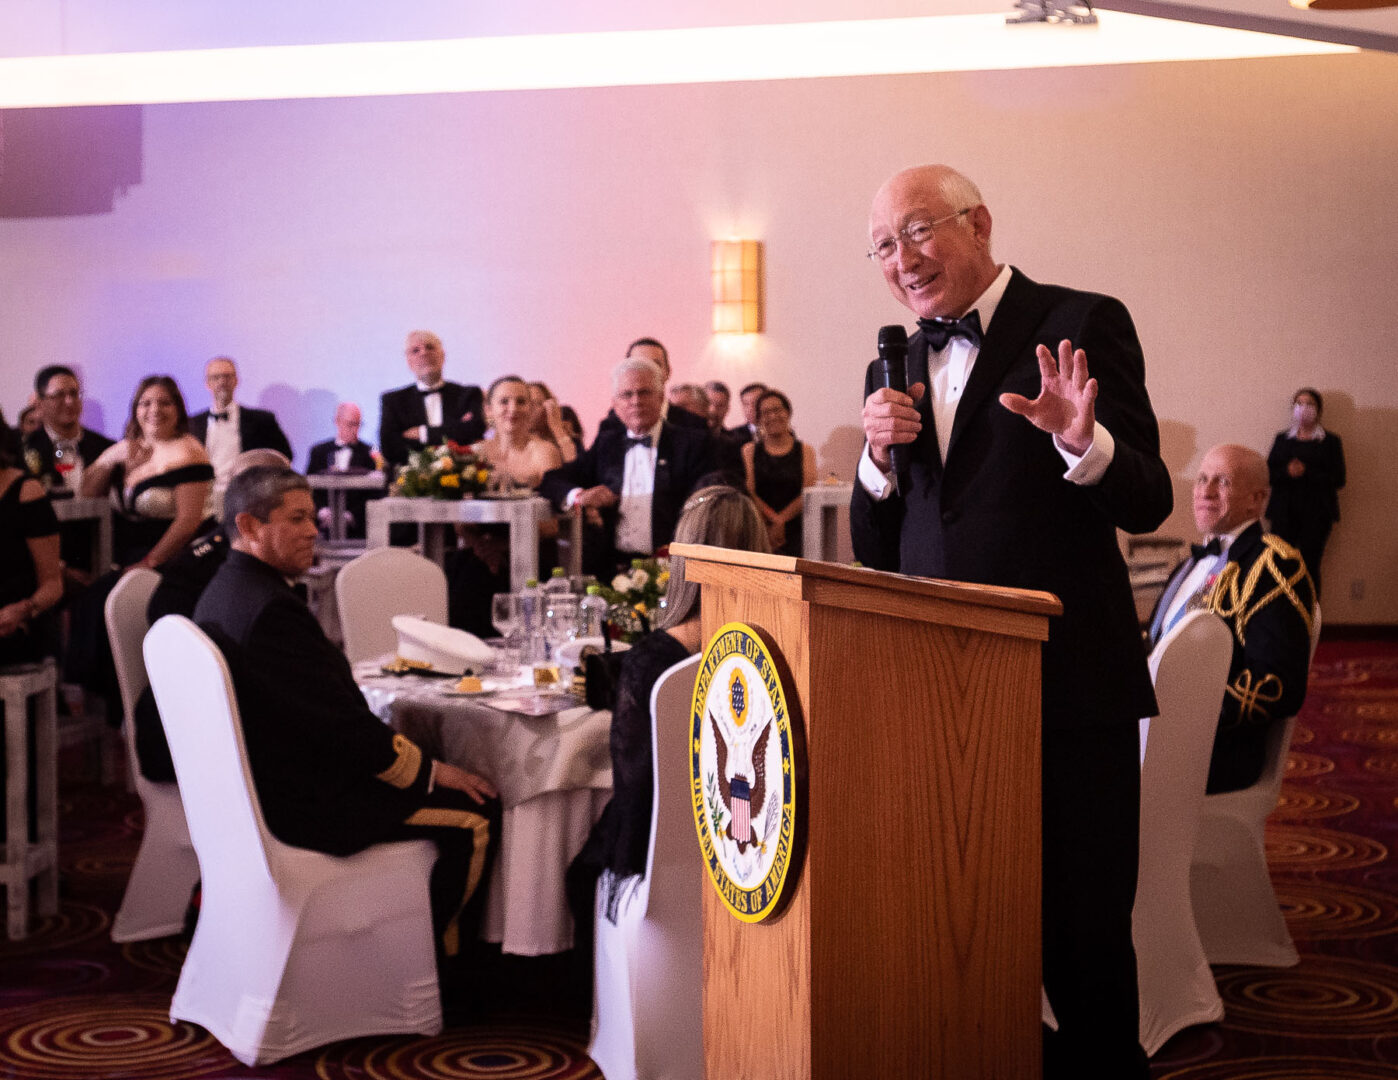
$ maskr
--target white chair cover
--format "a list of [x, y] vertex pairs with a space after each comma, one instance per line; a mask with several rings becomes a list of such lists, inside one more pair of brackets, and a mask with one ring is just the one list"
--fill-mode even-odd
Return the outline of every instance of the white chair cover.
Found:
[[1148, 1056], [1153, 1056], [1173, 1034], [1188, 1026], [1220, 1020], [1225, 1012], [1195, 926], [1189, 886], [1189, 868], [1195, 845], [1213, 741], [1231, 658], [1231, 633], [1219, 616], [1200, 610], [1185, 615], [1157, 645], [1149, 659], [1160, 715], [1142, 723], [1144, 755], [1141, 780], [1140, 851], [1137, 892], [1133, 913], [1133, 937], [1137, 958], [1140, 1007], [1139, 1039]]
[[391, 624], [393, 615], [408, 614], [443, 624], [447, 623], [447, 584], [444, 571], [434, 562], [401, 548], [383, 547], [374, 549], [354, 559], [341, 568], [335, 582], [335, 592], [346, 654], [352, 664], [393, 653], [397, 644], [397, 636]]
[[111, 937], [117, 943], [169, 936], [181, 932], [192, 891], [199, 878], [198, 862], [189, 834], [178, 785], [173, 782], [152, 782], [141, 776], [135, 746], [133, 709], [148, 683], [141, 645], [147, 630], [147, 605], [161, 577], [155, 571], [139, 567], [124, 574], [105, 602], [105, 617], [124, 714], [123, 733], [129, 771], [143, 806], [145, 821], [141, 842], [121, 904], [112, 924]]
[[[1285, 967], [1296, 965], [1300, 959], [1281, 913], [1272, 885], [1265, 857], [1265, 821], [1277, 805], [1295, 720], [1294, 716], [1269, 728], [1263, 772], [1257, 783], [1243, 790], [1206, 796], [1190, 874], [1195, 919], [1209, 963]], [[1313, 659], [1321, 628], [1321, 614], [1318, 604], [1313, 614], [1310, 654]]]
[[690, 705], [700, 656], [695, 656], [671, 667], [657, 680], [651, 698], [655, 777], [651, 835], [645, 876], [621, 899], [615, 926], [605, 916], [605, 890], [599, 885], [595, 910], [596, 940], [593, 1030], [589, 1053], [608, 1080], [702, 1080], [704, 1074], [702, 1040], [701, 904], [704, 880], [689, 800], [688, 738]]
[[182, 790], [203, 877], [202, 910], [170, 1008], [170, 1018], [201, 1024], [246, 1065], [265, 1064], [338, 1039], [382, 1033], [436, 1034], [442, 1029], [427, 884], [436, 850], [428, 840], [377, 845], [344, 859], [281, 844], [267, 831], [252, 784], [230, 676], [220, 651], [190, 620], [174, 615], [161, 618], [146, 637], [145, 657]]

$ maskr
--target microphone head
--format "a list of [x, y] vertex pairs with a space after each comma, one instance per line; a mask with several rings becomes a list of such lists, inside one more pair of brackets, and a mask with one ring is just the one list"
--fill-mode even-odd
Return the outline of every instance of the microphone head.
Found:
[[881, 327], [878, 332], [878, 348], [881, 354], [888, 348], [899, 349], [906, 349], [908, 342], [908, 337], [905, 327], [900, 324], [892, 324]]

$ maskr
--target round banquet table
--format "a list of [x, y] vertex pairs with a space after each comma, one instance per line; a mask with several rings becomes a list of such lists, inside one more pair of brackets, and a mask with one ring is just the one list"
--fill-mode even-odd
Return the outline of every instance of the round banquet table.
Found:
[[564, 892], [564, 874], [611, 796], [612, 779], [609, 746], [610, 713], [579, 704], [552, 715], [531, 717], [492, 708], [490, 693], [476, 697], [448, 696], [455, 679], [383, 675], [378, 660], [356, 665], [355, 678], [375, 714], [415, 742], [429, 755], [487, 777], [498, 789], [503, 809], [499, 850], [489, 883], [482, 938], [500, 944], [504, 953], [539, 955], [564, 951], [573, 946], [573, 927]]

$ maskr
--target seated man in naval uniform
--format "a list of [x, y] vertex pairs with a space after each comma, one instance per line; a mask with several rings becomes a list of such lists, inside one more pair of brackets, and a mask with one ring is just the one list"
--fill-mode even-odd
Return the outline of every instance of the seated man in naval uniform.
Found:
[[223, 503], [231, 550], [199, 600], [193, 618], [224, 650], [232, 672], [254, 784], [269, 831], [284, 843], [343, 856], [383, 841], [431, 838], [440, 850], [430, 883], [434, 922], [444, 954], [455, 955], [463, 932], [461, 911], [481, 883], [498, 800], [490, 782], [446, 762], [430, 760], [410, 739], [395, 733], [369, 710], [344, 655], [332, 644], [291, 584], [310, 567], [317, 534], [315, 506], [305, 479], [288, 468], [261, 466], [246, 470], [231, 480]]
[[1268, 727], [1297, 713], [1306, 696], [1311, 630], [1316, 605], [1313, 582], [1297, 549], [1264, 530], [1260, 518], [1270, 493], [1266, 459], [1247, 447], [1226, 444], [1213, 447], [1202, 460], [1192, 496], [1195, 522], [1205, 541], [1173, 571], [1150, 622], [1149, 636], [1153, 647], [1187, 611], [1201, 607], [1221, 615], [1233, 635], [1232, 657], [1211, 759], [1207, 790], [1210, 794], [1248, 788], [1261, 777]]

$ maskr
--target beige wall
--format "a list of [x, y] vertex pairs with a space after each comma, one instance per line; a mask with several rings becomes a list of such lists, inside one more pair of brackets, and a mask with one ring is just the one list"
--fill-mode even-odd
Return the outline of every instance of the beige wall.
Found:
[[[672, 348], [679, 377], [762, 378], [792, 394], [799, 432], [821, 450], [823, 468], [849, 476], [858, 447], [859, 384], [879, 324], [907, 319], [862, 257], [869, 196], [890, 170], [919, 160], [946, 159], [976, 176], [995, 215], [996, 254], [1037, 278], [1118, 294], [1137, 317], [1169, 464], [1183, 496], [1203, 448], [1227, 438], [1266, 449], [1297, 385], [1313, 382], [1327, 394], [1327, 422], [1346, 439], [1351, 479], [1327, 564], [1326, 622], [1398, 622], [1394, 477], [1385, 452], [1398, 434], [1389, 342], [1398, 340], [1398, 168], [1398, 56], [1351, 57], [447, 97], [147, 107], [143, 115], [142, 178], [108, 215], [0, 221], [0, 399], [13, 417], [31, 371], [53, 358], [83, 365], [94, 414], [114, 431], [138, 375], [171, 369], [199, 408], [202, 361], [222, 351], [240, 359], [246, 400], [278, 408], [302, 460], [311, 441], [328, 436], [335, 398], [359, 399], [373, 428], [379, 391], [406, 381], [399, 343], [409, 327], [433, 327], [447, 341], [449, 375], [481, 383], [509, 369], [545, 378], [593, 424], [606, 405], [604, 372], [630, 337], [653, 332]], [[732, 234], [767, 242], [768, 333], [754, 341], [721, 341], [708, 333], [708, 240]], [[1351, 600], [1351, 581], [1364, 581], [1364, 600]], [[1191, 532], [1179, 510], [1169, 527]]]

